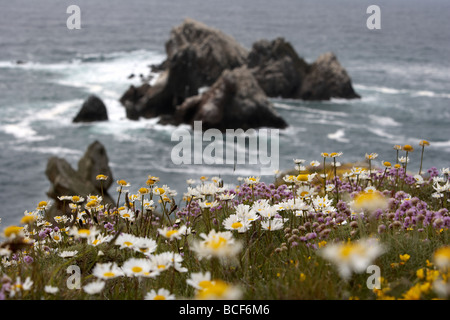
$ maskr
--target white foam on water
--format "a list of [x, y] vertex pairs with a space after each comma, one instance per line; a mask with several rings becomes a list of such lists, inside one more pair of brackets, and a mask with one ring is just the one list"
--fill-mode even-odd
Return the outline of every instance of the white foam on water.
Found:
[[393, 141], [397, 141], [402, 140], [402, 138], [395, 135], [390, 134], [385, 131], [385, 130], [369, 126], [368, 125], [367, 130], [376, 135], [380, 137], [389, 139]]
[[58, 156], [73, 155], [80, 156], [84, 153], [78, 150], [61, 147], [51, 147], [47, 146], [43, 147], [23, 146], [14, 146], [10, 148], [17, 151], [35, 153], [49, 154]]
[[358, 90], [362, 90], [373, 91], [381, 93], [390, 94], [397, 94], [406, 93], [409, 91], [407, 90], [403, 90], [392, 88], [380, 86], [368, 86], [360, 84], [354, 84], [354, 88]]
[[335, 140], [339, 142], [345, 143], [349, 143], [350, 142], [349, 139], [345, 138], [345, 130], [343, 129], [339, 129], [335, 132], [327, 135], [328, 139]]
[[32, 142], [43, 141], [48, 140], [54, 137], [49, 135], [43, 136], [39, 136], [37, 132], [31, 127], [30, 121], [24, 120], [14, 124], [5, 124], [1, 126], [1, 130], [7, 134], [12, 135], [16, 139], [21, 142]]
[[374, 91], [379, 93], [390, 94], [394, 95], [395, 94], [408, 94], [414, 97], [419, 97], [442, 98], [450, 98], [450, 94], [446, 93], [438, 93], [433, 91], [427, 90], [420, 90], [402, 89], [398, 89], [386, 87], [378, 86], [368, 86], [360, 84], [354, 84], [355, 89], [370, 91]]
[[369, 118], [372, 124], [380, 126], [397, 127], [401, 126], [402, 124], [396, 121], [392, 118], [384, 116], [374, 115], [369, 115]]
[[435, 148], [449, 152], [450, 152], [450, 140], [446, 141], [430, 141], [430, 147]]

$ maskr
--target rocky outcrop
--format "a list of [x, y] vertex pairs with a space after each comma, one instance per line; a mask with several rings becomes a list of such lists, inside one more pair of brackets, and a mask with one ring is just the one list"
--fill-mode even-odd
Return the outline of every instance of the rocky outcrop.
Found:
[[353, 89], [351, 80], [344, 68], [341, 65], [333, 53], [327, 53], [320, 56], [313, 64], [309, 64], [298, 55], [290, 43], [281, 38], [278, 38], [270, 42], [266, 40], [262, 40], [254, 43], [248, 58], [248, 66], [255, 76], [259, 84], [269, 97], [276, 97], [309, 100], [328, 100], [332, 98], [337, 98], [352, 99], [360, 97]]
[[127, 117], [131, 119], [136, 119], [140, 117], [150, 118], [174, 113], [175, 108], [187, 98], [198, 94], [200, 88], [213, 84], [224, 70], [238, 67], [245, 64], [248, 51], [244, 48], [231, 37], [218, 30], [209, 27], [192, 19], [186, 19], [181, 25], [172, 29], [169, 39], [166, 43], [167, 60], [158, 69], [165, 68], [153, 86], [145, 84], [140, 87], [130, 87], [120, 100], [126, 109]]
[[278, 38], [272, 41], [262, 40], [254, 43], [248, 57], [248, 67], [252, 72], [263, 90], [270, 97], [294, 98], [298, 96], [298, 92], [304, 78], [308, 71], [309, 67], [308, 63], [298, 56], [291, 44], [282, 38]]
[[95, 140], [87, 149], [84, 155], [79, 161], [78, 166], [78, 170], [73, 169], [72, 167], [65, 159], [57, 157], [51, 157], [48, 161], [46, 169], [46, 175], [51, 184], [50, 188], [47, 194], [54, 201], [54, 205], [50, 211], [54, 215], [59, 211], [63, 211], [63, 203], [57, 198], [63, 196], [71, 196], [76, 195], [84, 197], [91, 195], [101, 195], [102, 189], [99, 181], [96, 180], [96, 176], [100, 174], [108, 176], [108, 180], [103, 181], [103, 191], [105, 203], [114, 204], [113, 200], [109, 195], [107, 191], [113, 180], [111, 169], [109, 168], [108, 159], [104, 146]]
[[[132, 119], [160, 117], [160, 123], [166, 124], [189, 123], [197, 119], [208, 121], [209, 125], [202, 127], [215, 126], [222, 128], [227, 125], [283, 127], [286, 123], [278, 116], [273, 116], [273, 108], [267, 106], [267, 97], [277, 97], [310, 100], [328, 100], [332, 98], [342, 98], [351, 99], [359, 97], [352, 88], [351, 80], [345, 70], [339, 63], [335, 55], [330, 53], [321, 56], [314, 64], [309, 64], [298, 55], [290, 43], [281, 38], [272, 41], [262, 40], [255, 43], [249, 52], [231, 37], [218, 30], [209, 27], [192, 19], [186, 19], [181, 25], [172, 29], [170, 37], [165, 46], [167, 59], [158, 66], [152, 66], [152, 70], [160, 71], [159, 79], [153, 84], [144, 84], [139, 87], [131, 86], [120, 99], [126, 110], [127, 118]], [[245, 110], [245, 120], [228, 121], [235, 118], [234, 114], [227, 116], [228, 113], [238, 109], [238, 103], [244, 103], [240, 109]], [[200, 91], [211, 86], [215, 87], [202, 96]], [[238, 74], [224, 72], [239, 69]], [[246, 93], [245, 89], [259, 87]], [[229, 101], [233, 103], [232, 107], [226, 106]], [[251, 82], [248, 70], [253, 76]], [[226, 124], [218, 122], [221, 118]], [[256, 80], [257, 87], [252, 81]], [[219, 77], [223, 78], [218, 82]]]
[[178, 123], [187, 123], [192, 125], [196, 121], [202, 121], [202, 129], [216, 128], [222, 131], [241, 128], [245, 130], [252, 128], [268, 127], [277, 128], [283, 128], [287, 127], [286, 122], [277, 114], [269, 100], [248, 68], [245, 66], [231, 70], [225, 70], [220, 77], [205, 93], [189, 98], [176, 109], [175, 118]]
[[334, 53], [325, 53], [318, 58], [310, 67], [309, 71], [304, 78], [299, 94], [299, 98], [307, 100], [328, 100], [332, 98], [342, 98], [349, 99], [360, 98], [360, 96], [354, 91], [350, 77], [346, 71], [339, 62]]
[[101, 99], [94, 95], [91, 95], [83, 104], [80, 110], [73, 120], [74, 123], [81, 122], [107, 121], [108, 119], [107, 109], [105, 105]]

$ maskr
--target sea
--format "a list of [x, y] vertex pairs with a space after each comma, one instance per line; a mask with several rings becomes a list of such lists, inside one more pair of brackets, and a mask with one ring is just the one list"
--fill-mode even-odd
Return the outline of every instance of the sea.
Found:
[[[176, 142], [171, 137], [179, 127], [159, 125], [157, 119], [128, 120], [118, 98], [131, 86], [141, 84], [140, 74], [150, 75], [150, 65], [161, 63], [166, 57], [164, 46], [173, 27], [181, 24], [185, 18], [193, 18], [230, 35], [248, 49], [258, 40], [282, 37], [291, 43], [299, 55], [312, 64], [322, 53], [333, 52], [351, 77], [354, 89], [362, 98], [353, 100], [337, 99], [310, 102], [277, 98], [271, 99], [275, 109], [288, 123], [288, 127], [278, 132], [280, 171], [294, 168], [293, 159], [315, 160], [322, 161], [321, 152], [341, 152], [340, 163], [364, 161], [365, 153], [378, 153], [375, 164], [396, 159], [395, 145], [412, 144], [416, 150], [410, 154], [409, 171], [416, 172], [420, 166], [421, 149], [418, 144], [423, 138], [431, 143], [424, 151], [423, 169], [450, 167], [450, 2], [446, 0], [281, 0], [209, 1], [191, 0], [69, 0], [0, 0], [0, 207], [1, 229], [10, 224], [17, 224], [25, 210], [34, 210], [40, 200], [49, 200], [47, 193], [50, 184], [45, 174], [48, 159], [53, 156], [64, 158], [75, 168], [89, 144], [98, 140], [106, 147], [114, 180], [123, 179], [131, 183], [130, 192], [135, 192], [144, 185], [148, 175], [159, 176], [161, 182], [176, 190], [180, 198], [186, 190], [186, 179], [219, 176], [230, 187], [237, 183], [239, 177], [260, 176], [260, 165], [175, 164], [171, 155]], [[110, 119], [105, 122], [73, 124], [72, 120], [87, 97], [94, 94], [103, 99]], [[68, 29], [67, 22], [73, 12], [66, 9], [75, 4], [80, 10], [80, 29]], [[367, 22], [374, 12], [366, 10], [372, 5], [378, 5], [381, 29], [368, 29]], [[262, 181], [273, 182], [274, 175], [262, 175]], [[114, 184], [109, 191], [113, 197], [116, 193]]]

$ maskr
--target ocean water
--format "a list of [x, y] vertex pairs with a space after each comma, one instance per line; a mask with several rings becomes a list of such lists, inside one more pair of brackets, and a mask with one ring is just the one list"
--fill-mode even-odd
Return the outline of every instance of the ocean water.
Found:
[[[116, 0], [93, 1], [19, 0], [6, 2], [2, 0], [0, 26], [0, 215], [3, 226], [16, 222], [25, 210], [33, 210], [39, 201], [48, 199], [46, 193], [50, 186], [45, 174], [48, 157], [56, 156], [65, 158], [75, 167], [89, 144], [98, 139], [106, 147], [115, 179], [125, 179], [132, 184], [130, 191], [134, 192], [145, 183], [148, 174], [159, 176], [162, 182], [182, 193], [187, 189], [184, 181], [189, 178], [197, 179], [202, 175], [223, 177], [226, 183], [234, 184], [238, 176], [259, 175], [259, 166], [240, 165], [232, 166], [192, 165], [176, 166], [171, 160], [171, 150], [177, 142], [170, 141], [176, 127], [157, 125], [157, 119], [128, 121], [118, 99], [131, 84], [139, 85], [139, 78], [127, 79], [130, 74], [148, 74], [149, 65], [160, 62], [165, 58], [164, 44], [172, 27], [178, 25], [188, 16], [224, 31], [248, 48], [257, 40], [281, 37], [292, 43], [300, 56], [312, 63], [320, 54], [330, 51], [334, 52], [353, 80], [354, 88], [363, 98], [349, 101], [339, 99], [323, 102], [310, 102], [272, 98], [276, 110], [287, 120], [289, 127], [280, 131], [280, 170], [291, 168], [293, 159], [320, 160], [320, 152], [343, 152], [340, 162], [363, 160], [365, 153], [379, 153], [378, 160], [395, 161], [394, 144], [417, 144], [423, 138], [432, 144], [425, 150], [424, 167], [450, 167], [450, 24], [449, 20], [450, 2], [443, 0], [352, 1], [348, 0], [296, 1], [292, 0], [270, 1], [266, 0], [224, 1], [177, 0], [173, 1], [139, 0], [122, 1]], [[96, 94], [105, 102], [110, 120], [106, 122], [86, 124], [73, 124], [72, 120], [89, 94]], [[370, 30], [366, 27], [367, 7], [375, 3], [381, 7], [381, 30]], [[81, 30], [68, 30], [66, 8], [75, 3], [81, 8]], [[420, 161], [420, 150], [416, 148], [408, 168], [417, 171]], [[17, 65], [18, 59], [27, 63]]]

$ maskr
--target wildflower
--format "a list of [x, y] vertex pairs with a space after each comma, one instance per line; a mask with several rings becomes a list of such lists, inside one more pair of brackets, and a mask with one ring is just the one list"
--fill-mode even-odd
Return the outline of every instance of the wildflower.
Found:
[[384, 167], [389, 168], [393, 167], [392, 166], [392, 164], [391, 163], [387, 161], [383, 161], [382, 163]]
[[103, 181], [108, 179], [108, 176], [101, 174], [100, 174], [96, 176], [96, 180]]
[[229, 193], [227, 194], [220, 194], [219, 196], [219, 200], [226, 201], [232, 200], [234, 199], [236, 195], [234, 194]]
[[59, 232], [52, 231], [50, 234], [50, 238], [54, 241], [58, 243], [62, 241], [61, 233]]
[[134, 249], [134, 247], [139, 240], [139, 238], [131, 234], [125, 233], [121, 233], [117, 238], [115, 242], [115, 245], [119, 245], [121, 247], [118, 249], [122, 249], [125, 248]]
[[110, 262], [108, 263], [97, 263], [93, 269], [92, 274], [97, 278], [101, 279], [106, 280], [114, 278], [121, 276], [123, 276], [123, 272], [121, 268], [118, 267], [116, 263]]
[[20, 221], [21, 224], [31, 224], [37, 220], [37, 217], [33, 215], [26, 215], [22, 217]]
[[75, 239], [86, 239], [90, 237], [94, 237], [101, 232], [94, 226], [91, 226], [89, 229], [83, 228], [78, 229], [76, 226], [73, 226], [69, 231], [69, 235], [74, 236]]
[[123, 180], [117, 180], [117, 184], [118, 184], [120, 188], [129, 187], [130, 185], [127, 181]]
[[134, 221], [135, 219], [135, 214], [133, 210], [126, 208], [122, 208], [121, 211], [119, 207], [119, 212], [118, 212], [121, 218], [128, 221]]
[[420, 146], [428, 146], [431, 144], [429, 142], [425, 140], [421, 140], [419, 143]]
[[179, 229], [173, 228], [168, 228], [166, 227], [162, 228], [158, 228], [158, 230], [157, 231], [164, 237], [170, 240], [176, 239], [180, 239], [186, 232], [187, 230], [186, 226], [182, 225]]
[[294, 182], [307, 183], [311, 183], [316, 176], [318, 174], [314, 173], [312, 174], [300, 174], [294, 177]]
[[216, 230], [211, 230], [207, 236], [205, 233], [200, 234], [200, 237], [204, 240], [193, 242], [192, 250], [199, 256], [200, 260], [204, 258], [210, 259], [211, 257], [226, 258], [233, 258], [241, 249], [241, 244], [234, 239], [232, 234], [230, 231], [220, 232], [216, 232]]
[[150, 238], [138, 237], [136, 237], [133, 244], [131, 248], [137, 252], [140, 252], [144, 254], [144, 255], [148, 255], [156, 251], [157, 247], [157, 245], [156, 241]]
[[275, 231], [280, 230], [284, 228], [284, 222], [285, 222], [289, 219], [276, 218], [267, 220], [261, 222], [261, 226], [264, 230], [271, 231]]
[[316, 167], [320, 166], [320, 162], [316, 160], [310, 162], [310, 166], [315, 167]]
[[188, 185], [192, 185], [196, 183], [197, 182], [193, 179], [190, 179], [186, 180], [186, 182]]
[[330, 156], [328, 157], [333, 158], [339, 157], [344, 153], [340, 152], [334, 152], [328, 155]]
[[414, 175], [415, 182], [417, 185], [421, 185], [425, 183], [425, 182], [422, 176], [418, 174], [416, 175]]
[[199, 201], [199, 205], [200, 207], [205, 209], [206, 208], [210, 208], [208, 209], [214, 208], [219, 206], [219, 202], [215, 200], [211, 202], [207, 200], [206, 201], [200, 202]]
[[109, 242], [112, 238], [110, 235], [106, 236], [102, 234], [97, 234], [97, 235], [89, 237], [88, 236], [87, 244], [94, 246], [97, 246], [103, 243], [105, 243]]
[[4, 229], [4, 234], [6, 238], [11, 238], [20, 237], [24, 235], [23, 231], [24, 229], [23, 227], [13, 226], [15, 225], [11, 226], [10, 226]]
[[71, 201], [72, 197], [70, 196], [58, 196], [58, 198], [57, 196], [58, 200], [63, 201]]
[[124, 263], [121, 268], [125, 275], [129, 277], [133, 277], [142, 276], [146, 274], [150, 274], [151, 266], [149, 259], [131, 258], [124, 262]]
[[325, 211], [333, 211], [335, 210], [333, 206], [332, 205], [333, 200], [332, 199], [328, 199], [328, 195], [326, 195], [323, 197], [317, 196], [313, 198], [313, 203], [312, 205], [315, 210], [318, 211], [324, 212]]
[[83, 290], [88, 294], [92, 295], [100, 293], [104, 288], [106, 283], [105, 281], [97, 280], [92, 282], [91, 282], [83, 287]]
[[233, 300], [240, 299], [242, 295], [242, 291], [238, 287], [228, 284], [221, 280], [215, 280], [211, 282], [211, 284], [203, 289], [198, 291], [195, 299], [200, 300]]
[[192, 273], [189, 279], [186, 280], [186, 283], [191, 286], [198, 290], [201, 290], [206, 288], [212, 286], [211, 273], [208, 271], [205, 273], [200, 272], [196, 273]]
[[37, 210], [45, 210], [49, 208], [50, 207], [50, 203], [47, 201], [40, 201], [37, 207]]
[[403, 164], [405, 164], [409, 163], [409, 157], [403, 157], [403, 156], [399, 158], [398, 161]]
[[149, 211], [153, 211], [155, 209], [154, 205], [154, 201], [153, 200], [147, 201], [149, 200], [144, 200], [143, 205], [145, 210]]
[[232, 214], [223, 221], [223, 225], [226, 230], [237, 231], [240, 233], [246, 232], [249, 228], [251, 223], [247, 220], [243, 220], [236, 214]]
[[138, 191], [139, 195], [141, 196], [146, 195], [150, 193], [150, 189], [149, 188], [141, 187]]
[[249, 185], [254, 185], [260, 182], [260, 177], [256, 177], [252, 176], [253, 177], [248, 177], [244, 179], [244, 182]]
[[408, 254], [402, 254], [404, 255], [399, 255], [400, 260], [404, 263], [408, 261], [410, 259], [410, 255]]
[[333, 244], [329, 244], [320, 250], [319, 254], [326, 259], [336, 264], [340, 275], [344, 279], [348, 279], [353, 272], [360, 273], [365, 271], [370, 264], [372, 264], [373, 260], [383, 253], [383, 248], [378, 242], [372, 239], [362, 239], [356, 242], [352, 242]]
[[369, 154], [366, 153], [365, 155], [365, 159], [368, 160], [373, 160], [377, 158], [378, 156], [378, 154], [377, 153], [373, 153]]
[[171, 294], [167, 289], [161, 288], [156, 291], [153, 289], [145, 295], [144, 299], [147, 300], [175, 300], [175, 295]]
[[373, 212], [378, 209], [384, 210], [388, 204], [387, 200], [383, 194], [375, 190], [375, 191], [371, 188], [369, 192], [363, 191], [356, 195], [350, 205], [353, 211], [362, 211], [364, 210], [369, 212]]
[[435, 251], [433, 257], [434, 263], [439, 269], [444, 270], [448, 270], [450, 267], [450, 246], [445, 246], [440, 248]]
[[159, 254], [150, 256], [151, 270], [162, 272], [172, 267], [179, 272], [187, 272], [187, 269], [181, 266], [181, 263], [183, 260], [180, 254], [172, 252], [164, 252]]
[[410, 145], [406, 144], [408, 145], [404, 145], [402, 148], [403, 151], [409, 152], [413, 152], [414, 150], [414, 148]]
[[14, 297], [16, 294], [20, 294], [24, 291], [28, 291], [31, 290], [32, 287], [34, 282], [32, 281], [30, 277], [27, 277], [25, 281], [23, 282], [22, 282], [20, 277], [17, 277], [16, 280], [15, 284], [11, 285], [9, 293], [10, 295], [10, 297]]
[[307, 160], [301, 159], [293, 159], [294, 163], [298, 165], [302, 164]]
[[297, 195], [298, 196], [303, 199], [306, 199], [311, 197], [315, 195], [316, 193], [315, 189], [311, 187], [305, 185], [301, 185], [296, 191]]

